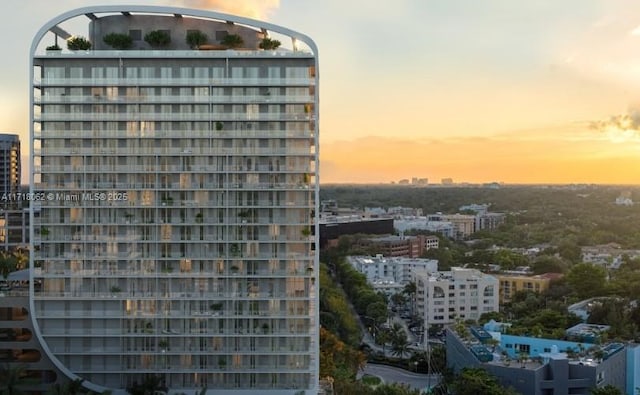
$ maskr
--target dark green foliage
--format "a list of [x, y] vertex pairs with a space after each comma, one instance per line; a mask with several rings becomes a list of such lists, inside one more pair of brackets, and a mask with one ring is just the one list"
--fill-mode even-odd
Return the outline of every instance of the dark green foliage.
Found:
[[187, 44], [193, 49], [197, 49], [202, 45], [206, 43], [208, 38], [206, 34], [205, 34], [199, 30], [193, 30], [187, 32], [186, 39]]
[[409, 389], [406, 385], [398, 384], [382, 384], [373, 388], [359, 381], [353, 381], [349, 382], [345, 381], [338, 381], [334, 383], [334, 387], [336, 394], [346, 394], [369, 395], [419, 395], [421, 391]]
[[15, 395], [20, 395], [28, 393], [24, 389], [30, 382], [26, 375], [27, 373], [25, 365], [2, 365], [0, 368], [0, 394]]
[[85, 37], [79, 36], [73, 36], [68, 39], [67, 40], [67, 48], [70, 50], [88, 50], [91, 48], [91, 44]]
[[45, 47], [47, 51], [58, 51], [62, 49], [56, 44], [53, 45]]
[[0, 252], [0, 274], [5, 280], [10, 273], [17, 270], [18, 264], [18, 260], [15, 256], [10, 254], [3, 251], [4, 252]]
[[170, 44], [171, 38], [168, 32], [161, 30], [156, 30], [147, 33], [144, 38], [144, 41], [148, 43], [151, 47], [157, 48], [164, 47]]
[[607, 275], [606, 271], [603, 267], [587, 263], [581, 263], [572, 267], [565, 277], [574, 294], [580, 299], [584, 299], [596, 296], [602, 296], [605, 292], [605, 288], [607, 279]]
[[327, 270], [327, 266], [321, 263], [320, 272], [320, 322], [323, 327], [338, 335], [342, 341], [351, 346], [359, 346], [361, 337], [361, 332], [357, 321], [353, 314], [343, 291], [334, 282]]
[[457, 374], [450, 386], [454, 394], [459, 395], [476, 395], [480, 394], [491, 395], [511, 395], [516, 393], [512, 390], [503, 388], [499, 383], [497, 379], [485, 370], [481, 368], [463, 368], [458, 375]]
[[608, 299], [603, 299], [593, 303], [588, 321], [590, 323], [602, 324], [611, 326], [610, 330], [606, 333], [610, 339], [638, 340], [640, 332], [640, 308], [635, 305], [631, 298], [610, 298]]
[[622, 391], [616, 387], [612, 385], [606, 385], [606, 386], [599, 388], [595, 388], [591, 389], [591, 395], [623, 395]]
[[228, 34], [222, 39], [221, 44], [224, 45], [229, 48], [236, 48], [240, 47], [244, 44], [244, 40], [239, 35], [235, 34]]
[[366, 360], [363, 353], [339, 340], [337, 336], [328, 331], [324, 328], [320, 328], [320, 376], [325, 377], [330, 376], [337, 380], [351, 380], [355, 379], [357, 372], [363, 367]]
[[167, 391], [167, 387], [164, 383], [164, 380], [162, 376], [154, 375], [146, 375], [140, 383], [136, 382], [130, 387], [126, 390], [132, 395], [150, 395], [154, 394], [158, 391]]
[[266, 50], [274, 50], [278, 48], [281, 44], [281, 42], [277, 40], [268, 38], [269, 37], [265, 37], [259, 44], [259, 48]]
[[131, 48], [133, 43], [132, 38], [128, 34], [120, 33], [110, 33], [104, 36], [103, 41], [108, 45], [115, 49], [120, 50], [126, 50]]
[[510, 186], [498, 189], [457, 187], [421, 188], [412, 188], [393, 186], [324, 185], [321, 189], [321, 199], [336, 199], [342, 207], [385, 207], [398, 206], [422, 208], [425, 213], [455, 213], [460, 206], [472, 203], [491, 203], [490, 211], [508, 213], [506, 224], [495, 231], [474, 233], [473, 239], [487, 239], [489, 243], [509, 247], [530, 247], [537, 244], [550, 243], [557, 248], [563, 260], [573, 263], [578, 259], [576, 247], [614, 242], [625, 248], [640, 248], [640, 204], [629, 207], [614, 206], [613, 202], [621, 191], [631, 191], [634, 196], [640, 196], [639, 187], [591, 186], [584, 189]]

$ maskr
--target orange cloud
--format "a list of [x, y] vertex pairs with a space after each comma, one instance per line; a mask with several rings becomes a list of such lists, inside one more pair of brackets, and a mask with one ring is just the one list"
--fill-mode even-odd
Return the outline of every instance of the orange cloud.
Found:
[[457, 181], [476, 182], [500, 181], [510, 183], [576, 183], [639, 184], [640, 180], [637, 171], [640, 166], [640, 143], [619, 144], [581, 124], [542, 130], [528, 130], [488, 137], [448, 138], [425, 140], [414, 140], [399, 138], [370, 137], [324, 143], [321, 148], [321, 183], [344, 182], [369, 183], [396, 181], [400, 179], [413, 177], [428, 178], [433, 182], [439, 182], [441, 178], [450, 177]]
[[263, 19], [280, 6], [280, 0], [245, 0], [241, 1], [235, 0], [184, 0], [185, 5], [190, 7], [212, 11], [216, 11], [238, 15], [258, 19]]

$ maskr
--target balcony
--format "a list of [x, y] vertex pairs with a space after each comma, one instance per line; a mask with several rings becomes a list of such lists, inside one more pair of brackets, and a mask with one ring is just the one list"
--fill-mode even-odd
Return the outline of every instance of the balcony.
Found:
[[310, 95], [210, 95], [190, 96], [186, 95], [174, 96], [105, 96], [101, 95], [85, 96], [57, 95], [59, 96], [43, 96], [34, 98], [34, 104], [157, 104], [244, 104], [248, 103], [265, 104], [305, 104], [314, 102], [315, 98]]
[[217, 112], [173, 112], [169, 113], [157, 112], [151, 112], [147, 113], [139, 112], [126, 113], [114, 112], [68, 112], [52, 113], [46, 112], [34, 115], [34, 122], [61, 121], [103, 121], [107, 122], [122, 121], [216, 121], [224, 122], [236, 121], [246, 122], [269, 121], [310, 121], [315, 120], [315, 114], [299, 113], [258, 113], [236, 112], [221, 113]]
[[[183, 86], [187, 87], [198, 86], [230, 87], [237, 86], [241, 87], [245, 86], [252, 87], [267, 87], [271, 86], [278, 87], [300, 87], [315, 86], [315, 78], [49, 78], [34, 78], [33, 85], [37, 87], [72, 86], [141, 86], [175, 87]], [[159, 52], [157, 51], [126, 51], [130, 53], [137, 52], [146, 56], [150, 52]], [[210, 53], [216, 51], [205, 51]], [[204, 53], [201, 50], [197, 53]], [[241, 51], [244, 53], [249, 51]]]

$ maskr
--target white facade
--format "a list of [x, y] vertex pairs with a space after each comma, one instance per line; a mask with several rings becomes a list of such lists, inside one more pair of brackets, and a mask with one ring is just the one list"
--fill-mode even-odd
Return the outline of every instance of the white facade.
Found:
[[424, 271], [415, 271], [413, 279], [416, 285], [415, 307], [419, 316], [424, 317], [426, 323], [430, 325], [435, 324], [452, 324], [457, 318], [464, 319], [478, 319], [484, 312], [499, 311], [499, 283], [497, 278], [483, 273], [475, 269], [453, 268], [448, 272], [431, 273]]
[[400, 284], [402, 287], [412, 281], [413, 271], [437, 272], [438, 268], [438, 261], [431, 259], [408, 258], [402, 257], [394, 258], [384, 257], [380, 254], [375, 257], [355, 256], [348, 257], [348, 260], [356, 270], [365, 275], [368, 282], [372, 284], [385, 281]]
[[[71, 378], [82, 377], [89, 388], [122, 391], [148, 374], [160, 376], [171, 391], [191, 393], [207, 386], [218, 394], [317, 394], [318, 368], [317, 237], [310, 236], [318, 201], [317, 165], [318, 99], [317, 51], [313, 42], [304, 35], [273, 25], [218, 13], [165, 7], [107, 6], [82, 8], [59, 16], [41, 29], [32, 45], [32, 193], [40, 197], [31, 208], [42, 213], [32, 224], [33, 278], [43, 287], [31, 290], [36, 335], [57, 366]], [[87, 15], [95, 51], [51, 53], [41, 51], [49, 30], [66, 37], [57, 24]], [[135, 41], [133, 50], [114, 51], [103, 48], [102, 35], [111, 32], [140, 32], [140, 38], [152, 29], [165, 29], [173, 37], [169, 48], [151, 50], [143, 40]], [[185, 32], [202, 29], [213, 43], [228, 33], [243, 36], [247, 50], [193, 51], [185, 43]], [[256, 44], [269, 31], [291, 39], [291, 50], [261, 51]]]
[[438, 233], [449, 238], [453, 238], [455, 234], [453, 225], [451, 222], [441, 221], [436, 221], [428, 220], [427, 217], [406, 217], [403, 219], [394, 219], [394, 228], [399, 232], [404, 232], [408, 230], [424, 230]]

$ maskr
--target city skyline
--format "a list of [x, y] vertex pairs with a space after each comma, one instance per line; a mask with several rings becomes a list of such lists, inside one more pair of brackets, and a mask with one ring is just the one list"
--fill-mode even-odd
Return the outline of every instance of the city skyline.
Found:
[[[640, 57], [634, 49], [640, 46], [640, 6], [629, 1], [609, 2], [601, 0], [523, 3], [487, 1], [480, 4], [460, 0], [425, 2], [412, 0], [368, 6], [360, 0], [346, 4], [331, 0], [316, 5], [308, 1], [246, 1], [240, 7], [229, 1], [141, 1], [146, 5], [172, 5], [235, 13], [294, 28], [317, 38], [323, 75], [321, 141], [322, 183], [385, 183], [415, 176], [437, 181], [447, 177], [462, 182], [638, 184], [635, 170], [640, 166], [637, 89], [640, 84]], [[54, 4], [38, 0], [11, 6], [12, 17], [3, 28], [15, 38], [6, 42], [2, 92], [0, 96], [0, 131], [20, 134], [24, 152], [28, 152], [28, 99], [24, 88], [28, 83], [28, 47], [37, 27], [64, 10], [102, 2], [65, 0]], [[130, 1], [114, 1], [109, 4], [122, 4]]]

